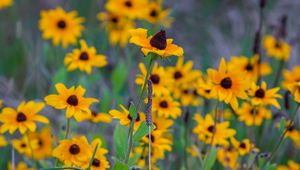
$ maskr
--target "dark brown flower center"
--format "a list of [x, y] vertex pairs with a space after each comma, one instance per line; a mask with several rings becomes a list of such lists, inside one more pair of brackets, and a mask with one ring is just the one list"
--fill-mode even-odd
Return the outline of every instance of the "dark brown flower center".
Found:
[[[155, 141], [155, 137], [151, 134], [151, 142], [153, 143]], [[149, 138], [149, 135], [147, 135], [147, 138]]]
[[150, 42], [151, 46], [156, 48], [160, 50], [164, 50], [167, 46], [167, 41], [166, 34], [164, 30], [161, 30], [161, 31], [157, 33], [151, 38]]
[[253, 69], [253, 65], [250, 63], [247, 64], [245, 69], [248, 71], [252, 71]]
[[246, 148], [246, 144], [242, 142], [243, 143], [240, 143], [239, 147], [245, 149]]
[[99, 160], [95, 158], [92, 163], [92, 165], [96, 167], [100, 167], [100, 160]]
[[17, 122], [23, 122], [27, 120], [27, 119], [26, 115], [22, 112], [19, 112], [17, 115], [17, 119], [16, 117]]
[[254, 115], [255, 111], [254, 109], [251, 109], [250, 114], [253, 115]]
[[125, 1], [124, 5], [129, 8], [133, 6], [132, 2], [130, 0], [126, 0], [128, 1]]
[[157, 16], [157, 12], [154, 8], [152, 11], [151, 9], [150, 16], [154, 18]]
[[292, 125], [293, 126], [289, 126], [288, 125], [287, 130], [291, 132], [292, 131], [296, 128]]
[[66, 27], [66, 22], [62, 20], [60, 20], [59, 22], [58, 20], [57, 27], [61, 29], [67, 28]]
[[208, 127], [207, 130], [212, 133], [216, 132], [215, 131], [215, 129], [214, 125], [212, 125]]
[[89, 57], [87, 52], [82, 52], [79, 57], [79, 59], [85, 61], [89, 59]]
[[43, 146], [43, 142], [40, 138], [38, 141], [38, 144], [41, 148]]
[[111, 22], [116, 23], [114, 24], [118, 23], [118, 18], [117, 17], [113, 17], [112, 19], [111, 17]]
[[182, 91], [184, 94], [189, 94], [189, 90], [187, 89], [186, 89]]
[[27, 145], [24, 143], [22, 143], [21, 146], [23, 148], [25, 148]]
[[265, 94], [265, 91], [261, 88], [257, 90], [256, 89], [255, 96], [255, 97], [260, 98], [264, 98]]
[[179, 79], [184, 76], [182, 74], [180, 71], [176, 71], [174, 74], [174, 78], [177, 79]]
[[76, 106], [78, 105], [78, 99], [76, 95], [72, 95], [68, 97], [67, 102], [69, 105]]
[[223, 88], [228, 89], [232, 87], [232, 80], [228, 77], [224, 78], [221, 82], [221, 85]]
[[160, 82], [160, 78], [157, 74], [153, 74], [150, 76], [150, 80], [151, 80], [153, 84], [158, 84]]
[[164, 108], [168, 108], [168, 104], [167, 101], [164, 100], [160, 102], [160, 107]]
[[96, 111], [92, 111], [91, 114], [92, 112], [92, 116], [96, 117], [98, 115]]
[[[137, 113], [137, 116], [135, 121], [137, 122], [140, 121], [140, 115], [141, 114]], [[127, 118], [130, 119], [131, 122], [133, 118], [129, 115], [131, 114], [128, 114]]]
[[205, 93], [210, 93], [212, 91], [210, 90], [205, 90]]
[[69, 152], [74, 155], [78, 154], [80, 152], [80, 148], [79, 147], [77, 144], [72, 144], [69, 149]]
[[278, 48], [276, 49], [281, 48], [281, 43], [280, 42], [276, 42], [275, 44], [275, 48]]

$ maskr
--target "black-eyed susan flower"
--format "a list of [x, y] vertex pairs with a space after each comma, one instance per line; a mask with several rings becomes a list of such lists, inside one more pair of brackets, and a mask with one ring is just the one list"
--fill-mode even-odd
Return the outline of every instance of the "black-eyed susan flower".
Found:
[[286, 133], [284, 137], [289, 138], [293, 141], [295, 142], [300, 141], [300, 131], [296, 129], [295, 125], [290, 125], [292, 126], [287, 126]]
[[165, 132], [169, 130], [172, 125], [174, 124], [174, 121], [170, 119], [166, 118], [162, 116], [160, 116], [155, 113], [153, 113], [152, 116], [152, 120], [153, 124], [155, 127], [156, 128], [152, 130], [156, 131], [157, 130]]
[[150, 53], [154, 53], [162, 57], [177, 56], [181, 57], [182, 55], [183, 57], [183, 49], [177, 45], [173, 44], [173, 39], [167, 39], [166, 36], [166, 32], [163, 30], [159, 31], [159, 32], [152, 36], [148, 36], [147, 34], [148, 30], [141, 28], [130, 30], [130, 32], [132, 37], [130, 38], [129, 42], [137, 45], [142, 47], [141, 50], [145, 56], [149, 54]]
[[235, 111], [238, 107], [238, 99], [236, 98], [247, 99], [247, 95], [245, 91], [248, 89], [249, 85], [247, 78], [246, 80], [243, 73], [231, 70], [228, 70], [227, 65], [224, 58], [222, 58], [218, 70], [210, 69], [207, 70], [208, 76], [208, 82], [210, 85], [210, 94], [217, 97], [219, 101], [223, 101], [227, 104], [230, 104]]
[[5, 136], [1, 135], [0, 136], [0, 147], [4, 147], [8, 144], [7, 143]]
[[251, 125], [260, 126], [264, 120], [271, 119], [272, 113], [271, 115], [271, 111], [264, 107], [260, 106], [254, 106], [246, 102], [243, 102], [242, 106], [236, 111], [236, 113], [238, 116], [239, 121], [245, 122], [244, 123], [248, 126], [253, 126]]
[[236, 140], [235, 138], [231, 138], [231, 142], [233, 146], [238, 152], [241, 156], [243, 156], [250, 153], [253, 148], [254, 150], [254, 147], [252, 143], [251, 143], [249, 139], [244, 139], [241, 141]]
[[102, 142], [101, 140], [97, 138], [98, 139], [94, 139], [91, 144], [92, 148], [93, 152], [94, 151], [97, 145], [98, 145], [93, 162], [92, 163], [91, 170], [105, 170], [111, 167], [105, 155], [108, 153], [108, 150], [104, 148], [102, 148]]
[[171, 96], [167, 95], [163, 95], [161, 96], [154, 96], [153, 98], [152, 109], [153, 113], [157, 113], [159, 115], [157, 116], [162, 116], [166, 118], [171, 118], [175, 119], [180, 116], [181, 116], [181, 111], [180, 104], [174, 100]]
[[98, 123], [102, 122], [104, 123], [108, 123], [112, 122], [112, 118], [109, 114], [100, 112], [92, 111], [91, 110], [91, 114], [87, 119], [94, 123]]
[[32, 155], [32, 150], [38, 147], [38, 140], [35, 138], [30, 138], [29, 136], [29, 140], [27, 135], [26, 135], [27, 136], [23, 136], [19, 139], [13, 139], [12, 138], [11, 143], [13, 147], [19, 154], [24, 155], [27, 157], [31, 157]]
[[49, 40], [47, 39], [52, 39], [53, 44], [56, 46], [61, 43], [64, 48], [65, 48], [70, 44], [74, 45], [77, 41], [77, 38], [81, 36], [81, 33], [84, 28], [81, 24], [84, 20], [85, 19], [81, 17], [77, 17], [77, 12], [75, 11], [68, 12], [64, 11], [64, 9], [60, 7], [55, 8], [57, 9], [45, 10], [41, 11], [41, 18], [39, 22], [39, 27], [42, 32], [43, 36], [44, 39]]
[[40, 132], [31, 132], [29, 135], [30, 140], [37, 142], [36, 146], [31, 148], [34, 150], [33, 151], [33, 155], [35, 159], [40, 160], [51, 157], [52, 153], [53, 146], [52, 145], [52, 136], [50, 127], [43, 127]]
[[32, 132], [36, 130], [36, 122], [39, 122], [47, 124], [50, 121], [45, 117], [44, 116], [37, 114], [44, 108], [45, 104], [42, 102], [37, 102], [31, 101], [27, 102], [27, 103], [24, 101], [19, 104], [19, 105], [16, 110], [12, 108], [8, 107], [3, 108], [2, 112], [0, 115], [0, 122], [2, 122], [3, 123], [1, 127], [1, 132], [4, 133], [8, 130], [11, 135], [13, 133], [18, 129], [22, 135], [23, 134], [28, 130]]
[[281, 165], [277, 166], [276, 170], [299, 170], [300, 168], [300, 164], [295, 162], [296, 161], [290, 160], [289, 160], [287, 164], [287, 166]]
[[185, 83], [174, 89], [172, 89], [174, 97], [175, 98], [179, 100], [181, 105], [184, 106], [198, 106], [203, 103], [201, 102], [203, 101], [198, 92], [197, 87], [196, 80], [195, 82]]
[[[172, 84], [172, 80], [169, 75], [170, 74], [166, 74], [165, 69], [162, 67], [157, 64], [159, 63], [154, 63], [154, 65], [151, 73], [149, 77], [149, 78], [152, 82], [153, 93], [156, 95], [160, 95], [164, 94], [165, 95], [170, 93], [170, 91], [168, 88], [169, 85]], [[145, 78], [147, 74], [147, 70], [145, 64], [141, 63], [140, 62], [139, 66], [141, 73], [142, 74], [138, 74], [136, 77], [135, 83], [138, 85], [143, 86], [145, 81]]]
[[279, 60], [283, 60], [286, 61], [289, 59], [291, 51], [291, 46], [286, 42], [281, 39], [277, 39], [274, 37], [270, 35], [268, 35], [264, 37], [263, 44], [267, 54], [269, 57], [273, 57]]
[[237, 72], [245, 72], [245, 76], [248, 80], [256, 82], [256, 81], [259, 75], [260, 77], [268, 75], [272, 72], [272, 69], [268, 63], [264, 62], [259, 63], [259, 57], [258, 55], [254, 55], [254, 56], [250, 58], [243, 56], [233, 56], [228, 64], [228, 69]]
[[64, 63], [67, 67], [68, 72], [69, 71], [72, 71], [76, 69], [79, 69], [80, 71], [84, 71], [89, 74], [91, 74], [92, 70], [93, 67], [97, 67], [99, 68], [103, 67], [108, 64], [107, 63], [106, 57], [103, 55], [97, 54], [96, 48], [92, 46], [93, 47], [88, 47], [87, 43], [83, 40], [81, 40], [80, 43], [80, 49], [75, 49], [70, 53], [65, 56]]
[[66, 109], [66, 116], [69, 120], [73, 115], [77, 122], [78, 121], [83, 121], [86, 117], [86, 116], [91, 114], [91, 110], [89, 108], [92, 103], [98, 102], [98, 100], [94, 98], [85, 98], [84, 95], [86, 90], [81, 86], [80, 85], [76, 88], [73, 86], [69, 89], [65, 87], [65, 85], [61, 83], [57, 83], [55, 86], [58, 93], [58, 95], [56, 94], [52, 94], [45, 97], [44, 99], [48, 105], [60, 110], [62, 109]]
[[82, 168], [87, 168], [88, 166], [93, 153], [92, 149], [88, 142], [88, 141], [85, 136], [80, 136], [82, 137], [75, 137], [71, 139], [62, 140], [60, 141], [58, 146], [53, 150], [53, 155], [54, 157], [59, 159], [66, 166], [76, 166]]
[[281, 89], [278, 87], [276, 87], [271, 89], [267, 89], [267, 84], [264, 80], [261, 84], [261, 86], [259, 86], [254, 83], [252, 83], [251, 87], [248, 91], [249, 96], [251, 96], [251, 104], [256, 106], [259, 105], [272, 105], [278, 108], [279, 109], [281, 108], [279, 102], [278, 104], [277, 98], [282, 98], [282, 96], [277, 92]]
[[173, 19], [174, 18], [170, 17], [170, 9], [162, 9], [161, 5], [162, 7], [161, 1], [152, 1], [147, 4], [145, 11], [144, 9], [145, 14], [143, 14], [143, 19], [144, 19], [150, 23], [153, 24], [157, 24], [162, 25], [165, 27], [170, 27], [173, 21]]
[[291, 71], [287, 70], [284, 70], [283, 73], [284, 79], [282, 83], [283, 88], [289, 90], [294, 97], [295, 101], [300, 102], [300, 66], [295, 66]]
[[109, 0], [105, 5], [106, 10], [110, 11], [111, 12], [116, 13], [120, 15], [128, 17], [132, 19], [140, 18], [143, 16], [145, 9], [145, 8], [148, 4], [148, 0]]
[[204, 119], [200, 114], [195, 114], [194, 119], [197, 123], [196, 127], [193, 129], [193, 133], [197, 135], [199, 140], [205, 142], [203, 143], [209, 144], [226, 146], [230, 145], [228, 144], [230, 143], [226, 140], [232, 137], [236, 134], [236, 130], [229, 128], [230, 122], [226, 121], [219, 123], [215, 123], [212, 116], [209, 114], [207, 114]]
[[25, 162], [22, 161], [18, 163], [14, 168], [15, 169], [12, 168], [12, 164], [10, 161], [8, 164], [8, 170], [32, 170], [36, 170], [36, 168], [32, 168], [28, 166]]
[[217, 157], [218, 161], [226, 168], [235, 169], [237, 169], [239, 165], [238, 164], [239, 153], [236, 150], [231, 147], [223, 147], [219, 149], [218, 148]]
[[4, 9], [8, 7], [12, 6], [13, 2], [13, 0], [0, 0], [0, 10]]
[[[134, 148], [134, 154], [132, 154], [132, 157], [136, 155], [139, 155], [139, 157], [136, 164], [139, 168], [143, 168], [147, 169], [148, 167], [148, 148], [147, 148], [143, 146], [139, 146]], [[155, 170], [159, 170], [159, 169], [156, 164], [158, 163], [156, 162], [160, 159], [157, 154], [156, 150], [152, 150], [151, 153], [151, 169]]]
[[[113, 119], [117, 119], [119, 120], [121, 125], [125, 126], [129, 126], [131, 122], [134, 119], [130, 116], [129, 111], [129, 110], [124, 107], [124, 106], [120, 104], [119, 106], [121, 109], [121, 111], [117, 110], [110, 110], [109, 113], [112, 117]], [[136, 119], [134, 123], [134, 129], [136, 130], [140, 125], [144, 120], [145, 122], [145, 113], [141, 112], [139, 113], [137, 113], [137, 115]]]
[[118, 45], [118, 44], [122, 47], [126, 47], [124, 46], [128, 44], [129, 37], [130, 39], [130, 34], [129, 30], [134, 29], [135, 27], [134, 21], [130, 19], [120, 15], [117, 13], [106, 12], [102, 12], [98, 14], [97, 17], [105, 28], [109, 35], [109, 41], [111, 45]]

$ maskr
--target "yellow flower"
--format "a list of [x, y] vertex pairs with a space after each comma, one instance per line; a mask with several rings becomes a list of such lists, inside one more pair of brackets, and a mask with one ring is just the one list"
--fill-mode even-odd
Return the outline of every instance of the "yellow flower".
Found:
[[93, 140], [91, 145], [92, 147], [92, 151], [94, 151], [97, 144], [98, 144], [98, 146], [94, 159], [92, 163], [91, 170], [104, 170], [110, 168], [110, 165], [105, 155], [108, 153], [108, 150], [105, 149], [101, 147], [102, 143], [102, 142], [99, 138]]
[[39, 112], [44, 108], [45, 104], [42, 102], [35, 103], [34, 101], [24, 102], [25, 101], [21, 102], [16, 111], [15, 109], [9, 107], [5, 107], [0, 115], [0, 120], [3, 124], [1, 127], [1, 133], [5, 133], [7, 130], [11, 134], [13, 134], [17, 129], [19, 130], [21, 134], [23, 134], [28, 130], [32, 131], [32, 132], [36, 130], [36, 122], [46, 123], [45, 124], [49, 123], [49, 121], [46, 117], [36, 114]]
[[[19, 162], [16, 166], [14, 170], [36, 170], [36, 168], [32, 168], [28, 167], [26, 163], [21, 161], [22, 162]], [[10, 161], [8, 165], [8, 170], [12, 170], [12, 164]]]
[[238, 165], [238, 161], [239, 155], [237, 151], [229, 147], [229, 148], [222, 147], [224, 148], [220, 148], [217, 153], [217, 158], [218, 160], [224, 167], [232, 169], [237, 169]]
[[255, 126], [260, 126], [262, 123], [264, 119], [270, 119], [272, 114], [271, 115], [271, 111], [266, 108], [259, 106], [253, 106], [246, 102], [243, 102], [242, 107], [238, 109], [236, 113], [238, 116], [239, 121], [243, 121], [248, 126], [257, 125]]
[[288, 163], [288, 165], [286, 166], [281, 165], [277, 166], [276, 170], [299, 170], [300, 168], [300, 164], [295, 162], [291, 160], [289, 160]]
[[78, 121], [83, 121], [86, 117], [86, 116], [91, 114], [91, 112], [89, 108], [92, 103], [98, 102], [98, 100], [94, 98], [87, 98], [83, 97], [85, 93], [86, 90], [81, 86], [79, 85], [76, 89], [73, 85], [71, 88], [67, 89], [64, 84], [58, 82], [55, 86], [58, 93], [58, 95], [54, 94], [49, 95], [44, 98], [47, 104], [55, 108], [60, 110], [62, 109], [66, 109], [66, 116], [69, 120], [73, 115], [77, 122]]
[[219, 101], [224, 101], [227, 105], [229, 102], [231, 106], [235, 111], [238, 107], [238, 102], [237, 98], [246, 99], [247, 99], [247, 95], [245, 91], [248, 89], [248, 82], [245, 78], [243, 74], [240, 72], [229, 70], [228, 71], [227, 66], [224, 58], [222, 58], [218, 70], [210, 69], [207, 70], [208, 74], [208, 83], [211, 85], [210, 94], [217, 97]]
[[[121, 111], [115, 110], [110, 110], [109, 113], [112, 117], [114, 119], [119, 119], [121, 125], [125, 126], [129, 126], [132, 120], [132, 118], [129, 113], [129, 109], [128, 111], [124, 106], [120, 104], [119, 106], [121, 109]], [[145, 113], [141, 112], [139, 114], [138, 112], [134, 125], [134, 130], [138, 129], [138, 128], [140, 125], [145, 119]]]
[[249, 58], [242, 56], [236, 57], [238, 56], [233, 56], [228, 64], [228, 70], [231, 70], [237, 72], [245, 72], [245, 76], [248, 80], [256, 82], [258, 76], [263, 76], [269, 75], [272, 71], [272, 69], [268, 63], [264, 62], [259, 63], [259, 56], [257, 55], [252, 56], [254, 57]]
[[240, 142], [235, 139], [236, 138], [231, 138], [231, 142], [234, 148], [238, 151], [241, 156], [245, 155], [251, 152], [252, 149], [254, 149], [253, 146], [254, 148], [253, 143], [252, 145], [249, 139], [245, 139]]
[[167, 132], [169, 129], [174, 123], [174, 121], [170, 119], [166, 118], [162, 116], [157, 115], [156, 113], [152, 113], [152, 120], [153, 124], [155, 127], [156, 128], [152, 130], [154, 131], [159, 130], [157, 131]]
[[[196, 83], [195, 85], [196, 81], [194, 82], [186, 83], [180, 86], [175, 89], [173, 89], [173, 93], [174, 97], [175, 98], [179, 100], [182, 106], [190, 106], [188, 105], [194, 106], [198, 106], [204, 102], [201, 101], [203, 101], [199, 94], [197, 89], [196, 88], [197, 84]], [[173, 87], [175, 87], [174, 85]]]
[[111, 45], [115, 45], [119, 44], [121, 47], [125, 47], [125, 45], [127, 45], [130, 35], [130, 34], [129, 30], [134, 29], [135, 25], [133, 21], [133, 20], [127, 18], [118, 14], [113, 13], [109, 12], [102, 12], [98, 14], [97, 17], [102, 23], [105, 28], [109, 34], [109, 40]]
[[140, 18], [143, 16], [146, 5], [147, 7], [148, 1], [146, 0], [110, 0], [105, 4], [105, 8], [109, 11], [124, 16], [131, 18], [131, 19]]
[[285, 70], [283, 71], [284, 81], [283, 80], [282, 85], [285, 89], [289, 90], [294, 97], [295, 101], [300, 102], [300, 66], [296, 66], [291, 70], [293, 71]]
[[149, 5], [146, 5], [145, 14], [143, 14], [143, 19], [144, 19], [150, 23], [153, 24], [159, 24], [164, 26], [165, 27], [170, 27], [174, 19], [173, 18], [168, 15], [170, 15], [170, 11], [169, 9], [165, 9], [165, 10], [161, 8], [161, 5], [159, 1], [152, 1], [147, 4]]
[[[14, 149], [19, 153], [31, 158], [32, 154], [31, 148], [34, 149], [36, 149], [37, 148], [39, 144], [37, 143], [39, 142], [36, 138], [34, 139], [29, 137], [29, 140], [27, 135], [19, 139], [12, 139], [11, 142]], [[29, 142], [30, 140], [30, 144]]]
[[181, 57], [182, 55], [183, 57], [183, 49], [177, 45], [173, 44], [173, 39], [168, 39], [166, 38], [166, 34], [164, 30], [162, 30], [154, 35], [148, 37], [147, 34], [148, 30], [140, 28], [131, 30], [130, 31], [132, 37], [130, 38], [129, 42], [137, 45], [142, 47], [141, 50], [145, 56], [149, 54], [150, 53], [154, 53], [162, 57], [177, 56]]
[[43, 10], [41, 13], [41, 18], [39, 22], [39, 27], [43, 34], [43, 38], [47, 40], [52, 39], [54, 45], [56, 46], [60, 43], [62, 43], [63, 47], [65, 48], [70, 44], [74, 45], [77, 41], [77, 38], [81, 36], [81, 33], [84, 28], [81, 24], [84, 20], [85, 19], [81, 17], [77, 17], [77, 12], [75, 11], [68, 12], [64, 11], [61, 7], [57, 7], [56, 9], [47, 10]]
[[33, 147], [33, 154], [35, 159], [40, 160], [51, 157], [52, 153], [52, 148], [53, 150], [52, 143], [52, 136], [50, 127], [45, 127], [38, 133], [33, 132], [29, 134], [29, 137], [31, 141], [36, 140], [37, 142], [37, 146], [35, 147]]
[[13, 0], [0, 0], [0, 10], [1, 10], [8, 7], [12, 6], [13, 2]]
[[102, 122], [104, 123], [108, 123], [112, 122], [112, 118], [109, 114], [105, 113], [100, 113], [102, 112], [97, 113], [96, 111], [91, 111], [91, 114], [88, 119], [89, 120], [94, 123], [98, 123]]
[[288, 129], [286, 129], [287, 131], [284, 137], [289, 138], [295, 142], [300, 141], [300, 131], [296, 130], [294, 125], [291, 126], [286, 128]]
[[193, 144], [194, 145], [189, 146], [191, 147], [186, 148], [186, 152], [190, 154], [194, 157], [197, 157], [198, 156], [198, 152], [196, 150], [197, 146]]
[[92, 67], [98, 67], [100, 68], [105, 66], [106, 65], [107, 65], [106, 57], [103, 55], [98, 55], [95, 47], [88, 47], [87, 43], [83, 40], [80, 41], [81, 48], [79, 49], [75, 49], [70, 53], [65, 56], [64, 62], [68, 69], [69, 72], [78, 68], [80, 71], [84, 71], [89, 74], [91, 74], [92, 70]]
[[[172, 80], [169, 76], [165, 71], [163, 67], [157, 65], [159, 64], [155, 62], [150, 76], [149, 75], [149, 79], [152, 81], [153, 89], [153, 93], [156, 95], [169, 94], [170, 92], [170, 90], [168, 88], [169, 85], [172, 84]], [[143, 86], [144, 84], [145, 78], [147, 74], [147, 70], [145, 65], [142, 63], [140, 63], [139, 66], [141, 73], [142, 74], [138, 74], [136, 77], [135, 83], [138, 85]]]
[[254, 83], [252, 83], [252, 85], [248, 92], [249, 96], [253, 97], [252, 98], [251, 100], [251, 104], [256, 106], [259, 105], [272, 105], [278, 108], [279, 109], [281, 108], [279, 102], [278, 104], [277, 98], [282, 98], [282, 96], [277, 92], [281, 89], [278, 87], [277, 87], [267, 90], [267, 85], [265, 81], [263, 81], [261, 85], [262, 86], [258, 86]]
[[154, 96], [153, 98], [152, 109], [153, 113], [157, 113], [159, 115], [157, 116], [162, 116], [166, 118], [171, 118], [175, 119], [180, 116], [181, 116], [181, 111], [180, 104], [172, 99], [172, 97], [168, 95], [163, 95], [161, 96]]
[[83, 168], [87, 168], [89, 164], [89, 162], [93, 153], [92, 149], [88, 142], [88, 141], [85, 136], [80, 136], [82, 137], [75, 137], [71, 139], [69, 139], [61, 140], [59, 144], [53, 151], [53, 156], [59, 159], [66, 166], [77, 166]]
[[266, 52], [269, 57], [273, 57], [279, 60], [283, 60], [286, 61], [289, 59], [291, 51], [291, 47], [289, 44], [282, 40], [279, 40], [274, 37], [270, 35], [268, 35], [264, 37], [263, 41], [263, 45], [266, 50]]
[[1, 135], [0, 136], [0, 147], [5, 147], [7, 144], [7, 140], [6, 142], [5, 136]]
[[220, 145], [224, 146], [228, 146], [229, 144], [230, 143], [226, 140], [229, 138], [233, 137], [236, 133], [235, 129], [230, 129], [229, 127], [230, 123], [227, 121], [219, 123], [215, 123], [211, 115], [207, 114], [204, 119], [200, 114], [195, 114], [194, 119], [197, 123], [196, 127], [193, 129], [193, 133], [197, 135], [199, 140], [204, 142], [207, 144]]
[[[142, 168], [147, 169], [148, 167], [148, 148], [143, 146], [139, 146], [134, 148], [134, 154], [131, 155], [131, 157], [135, 155], [137, 155], [139, 156], [139, 160], [138, 158], [136, 165], [140, 168]], [[152, 150], [151, 153], [151, 165], [153, 170], [161, 170], [156, 166], [156, 162], [160, 159], [157, 154], [157, 152], [156, 150]]]

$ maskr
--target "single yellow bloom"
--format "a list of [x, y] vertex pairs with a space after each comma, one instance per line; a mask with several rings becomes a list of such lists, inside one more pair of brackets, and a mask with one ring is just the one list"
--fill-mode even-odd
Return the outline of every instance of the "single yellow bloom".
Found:
[[164, 58], [164, 57], [175, 56], [179, 56], [179, 57], [183, 56], [183, 49], [177, 45], [173, 44], [173, 39], [168, 39], [166, 38], [166, 34], [164, 30], [162, 30], [154, 35], [148, 37], [147, 32], [149, 31], [143, 28], [139, 28], [137, 29], [130, 30], [130, 32], [132, 37], [130, 38], [129, 42], [137, 45], [142, 47], [141, 49], [143, 53], [146, 57], [149, 53], [154, 53]]
[[[27, 135], [23, 135], [20, 139], [13, 139], [12, 138], [11, 143], [13, 147], [19, 154], [24, 155], [29, 158], [31, 158], [32, 154], [32, 151], [33, 150], [39, 147], [39, 140], [36, 138], [30, 138], [29, 136], [29, 140]], [[30, 144], [29, 142], [30, 140]], [[32, 150], [30, 149], [32, 148]]]
[[101, 112], [98, 113], [95, 111], [90, 112], [93, 113], [89, 116], [88, 120], [89, 120], [94, 123], [98, 123], [102, 122], [104, 123], [108, 123], [112, 122], [112, 118], [109, 114], [105, 113], [101, 113]]
[[99, 138], [93, 140], [91, 146], [92, 146], [92, 150], [93, 152], [95, 148], [98, 143], [98, 146], [94, 159], [92, 163], [91, 170], [105, 170], [111, 167], [105, 155], [108, 153], [108, 150], [104, 148], [101, 147], [102, 143], [102, 142]]
[[98, 100], [94, 98], [87, 98], [83, 97], [85, 93], [86, 90], [81, 86], [79, 85], [76, 89], [73, 85], [71, 88], [67, 89], [64, 84], [58, 82], [55, 86], [58, 93], [58, 96], [57, 94], [53, 94], [49, 95], [44, 98], [47, 104], [59, 110], [66, 109], [66, 118], [68, 119], [74, 116], [75, 120], [79, 122], [85, 120], [87, 115], [88, 115], [92, 114], [89, 108], [92, 103], [98, 102]]
[[140, 18], [143, 16], [145, 8], [148, 4], [148, 0], [108, 0], [106, 4], [105, 5], [106, 10], [110, 12], [119, 14], [119, 15], [128, 17], [132, 19]]
[[77, 41], [77, 38], [80, 37], [82, 32], [84, 28], [80, 23], [84, 22], [84, 18], [80, 17], [77, 17], [77, 11], [66, 12], [63, 8], [59, 7], [55, 8], [57, 9], [45, 10], [41, 11], [40, 16], [41, 14], [41, 18], [39, 22], [39, 27], [42, 32], [43, 38], [47, 40], [52, 39], [54, 45], [56, 46], [61, 43], [64, 48], [65, 48], [70, 44], [75, 45]]
[[249, 139], [245, 139], [240, 142], [234, 138], [231, 138], [231, 142], [234, 148], [237, 149], [237, 150], [241, 156], [243, 156], [250, 153], [252, 150], [253, 148], [254, 150], [254, 145], [252, 144], [251, 143]]
[[81, 48], [79, 49], [75, 49], [70, 53], [65, 56], [64, 63], [67, 67], [68, 72], [69, 71], [72, 71], [78, 68], [80, 71], [84, 71], [89, 74], [91, 74], [92, 70], [93, 67], [97, 67], [99, 68], [103, 67], [107, 65], [107, 61], [105, 56], [97, 54], [96, 48], [92, 46], [93, 47], [88, 47], [87, 43], [83, 40], [81, 40], [80, 43]]
[[[19, 162], [16, 166], [14, 170], [36, 170], [36, 168], [32, 168], [28, 167], [26, 163], [21, 161], [22, 162]], [[12, 170], [12, 164], [10, 161], [8, 164], [8, 170]]]
[[12, 6], [13, 2], [13, 0], [0, 0], [0, 10], [4, 9], [8, 7]]
[[283, 73], [284, 79], [282, 83], [283, 88], [284, 88], [290, 91], [294, 98], [296, 102], [300, 103], [300, 66], [295, 66], [291, 71], [287, 70], [284, 70]]
[[266, 50], [266, 52], [269, 57], [273, 57], [279, 60], [281, 60], [288, 61], [290, 56], [291, 50], [291, 46], [286, 42], [282, 40], [278, 40], [274, 37], [270, 35], [268, 35], [264, 37], [263, 41], [263, 45]]
[[153, 100], [152, 107], [153, 114], [157, 113], [159, 115], [157, 116], [162, 116], [166, 118], [171, 118], [175, 119], [181, 116], [181, 112], [180, 104], [173, 99], [172, 98], [171, 96], [167, 95], [163, 95], [161, 96], [153, 96]]
[[[29, 135], [30, 141], [32, 141], [36, 140], [37, 144], [36, 147], [33, 147], [33, 154], [34, 158], [38, 160], [42, 160], [46, 158], [50, 158], [51, 157], [53, 148], [52, 143], [52, 135], [50, 127], [43, 127], [40, 132], [36, 133], [37, 132], [31, 132]], [[32, 155], [27, 155], [30, 156]]]
[[226, 168], [235, 169], [237, 169], [239, 165], [238, 164], [239, 153], [235, 150], [229, 147], [221, 147], [223, 148], [219, 148], [217, 154], [217, 158], [220, 163]]
[[1, 133], [5, 133], [7, 130], [11, 134], [13, 134], [17, 129], [19, 130], [21, 134], [23, 134], [28, 130], [34, 132], [36, 129], [36, 122], [39, 122], [47, 124], [49, 123], [49, 120], [45, 117], [37, 114], [44, 108], [45, 104], [42, 102], [38, 102], [30, 101], [26, 103], [23, 100], [17, 108], [17, 110], [14, 109], [9, 107], [5, 107], [0, 115], [0, 122], [2, 122], [3, 123], [1, 127]]

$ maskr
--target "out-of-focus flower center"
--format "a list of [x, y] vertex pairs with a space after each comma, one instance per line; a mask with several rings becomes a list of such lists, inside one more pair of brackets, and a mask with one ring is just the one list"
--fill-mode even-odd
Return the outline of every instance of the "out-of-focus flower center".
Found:
[[228, 77], [224, 78], [221, 82], [222, 83], [220, 83], [223, 88], [228, 89], [232, 87], [232, 80]]

